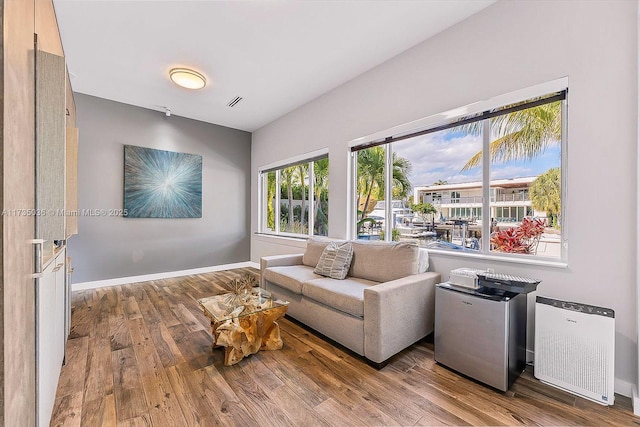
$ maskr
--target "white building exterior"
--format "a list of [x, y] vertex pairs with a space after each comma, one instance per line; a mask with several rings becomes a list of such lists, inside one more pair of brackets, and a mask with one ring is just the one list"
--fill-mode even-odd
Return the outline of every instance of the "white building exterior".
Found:
[[[478, 221], [483, 219], [482, 204], [482, 181], [474, 182], [414, 187], [414, 192], [413, 196], [416, 203], [430, 203], [439, 211], [436, 217], [441, 220], [458, 219], [463, 219], [471, 221]], [[537, 177], [530, 177], [496, 180], [491, 180], [490, 193], [490, 217], [500, 223], [513, 223], [520, 222], [524, 216], [535, 216], [546, 219], [546, 212], [534, 211], [530, 197], [529, 187]]]

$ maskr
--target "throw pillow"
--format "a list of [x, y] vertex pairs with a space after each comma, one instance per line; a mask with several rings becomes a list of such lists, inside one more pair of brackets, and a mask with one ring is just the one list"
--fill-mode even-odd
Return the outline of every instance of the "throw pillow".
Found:
[[420, 248], [419, 251], [418, 272], [419, 273], [423, 273], [427, 271], [428, 271], [429, 265], [429, 261], [428, 250], [425, 248]]
[[315, 268], [314, 273], [332, 278], [341, 280], [345, 278], [349, 270], [353, 255], [353, 249], [350, 242], [331, 242], [325, 247]]

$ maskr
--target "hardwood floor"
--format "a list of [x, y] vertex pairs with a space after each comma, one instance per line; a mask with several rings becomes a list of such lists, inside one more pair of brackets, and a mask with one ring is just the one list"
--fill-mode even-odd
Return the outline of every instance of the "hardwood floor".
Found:
[[277, 351], [262, 351], [230, 367], [223, 366], [223, 350], [211, 348], [209, 321], [201, 311], [196, 299], [222, 292], [222, 284], [243, 273], [260, 274], [253, 268], [227, 271], [77, 292], [73, 296], [72, 330], [58, 388], [52, 423], [56, 426], [215, 426], [220, 425], [275, 426], [454, 425], [631, 425], [640, 423], [633, 415], [630, 400], [616, 395], [616, 406], [607, 408], [541, 384], [527, 370], [506, 394], [492, 390], [436, 364], [433, 359], [433, 344], [425, 340], [412, 346], [393, 358], [387, 366], [379, 371], [366, 364], [363, 359], [287, 319], [280, 320], [284, 348]]

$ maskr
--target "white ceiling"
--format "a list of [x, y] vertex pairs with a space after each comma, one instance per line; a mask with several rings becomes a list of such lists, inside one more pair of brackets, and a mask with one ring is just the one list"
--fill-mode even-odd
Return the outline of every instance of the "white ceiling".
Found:
[[[53, 0], [74, 91], [160, 111], [169, 106], [173, 114], [244, 130], [253, 131], [492, 4], [496, 0], [296, 1], [127, 1]], [[175, 86], [168, 78], [168, 70], [178, 66], [192, 67], [205, 75], [209, 83], [203, 90], [192, 91]], [[231, 109], [226, 103], [239, 95], [244, 99]]]

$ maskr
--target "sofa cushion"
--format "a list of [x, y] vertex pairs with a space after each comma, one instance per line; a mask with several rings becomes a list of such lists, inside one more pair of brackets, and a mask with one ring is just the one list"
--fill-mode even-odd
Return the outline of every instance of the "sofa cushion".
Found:
[[322, 237], [310, 237], [307, 241], [307, 245], [303, 257], [302, 263], [307, 266], [315, 268], [316, 267], [323, 252], [325, 248], [330, 242], [335, 241], [330, 239]]
[[265, 280], [276, 284], [297, 294], [302, 294], [302, 283], [309, 280], [321, 278], [323, 277], [313, 272], [313, 268], [301, 265], [296, 265], [294, 266], [288, 266], [270, 267], [264, 270], [264, 276]]
[[411, 275], [418, 273], [419, 247], [415, 242], [388, 242], [366, 241], [353, 241], [352, 244], [354, 253], [349, 276], [361, 278], [378, 282], [385, 282], [405, 277]]
[[303, 296], [309, 298], [340, 311], [344, 312], [357, 317], [363, 317], [364, 313], [364, 289], [379, 284], [376, 282], [358, 278], [349, 277], [344, 280], [337, 280], [329, 278], [322, 278], [306, 281], [302, 284], [302, 292]]
[[324, 249], [317, 265], [314, 270], [314, 273], [335, 279], [342, 280], [346, 277], [350, 267], [353, 254], [352, 246], [350, 242], [331, 242]]

